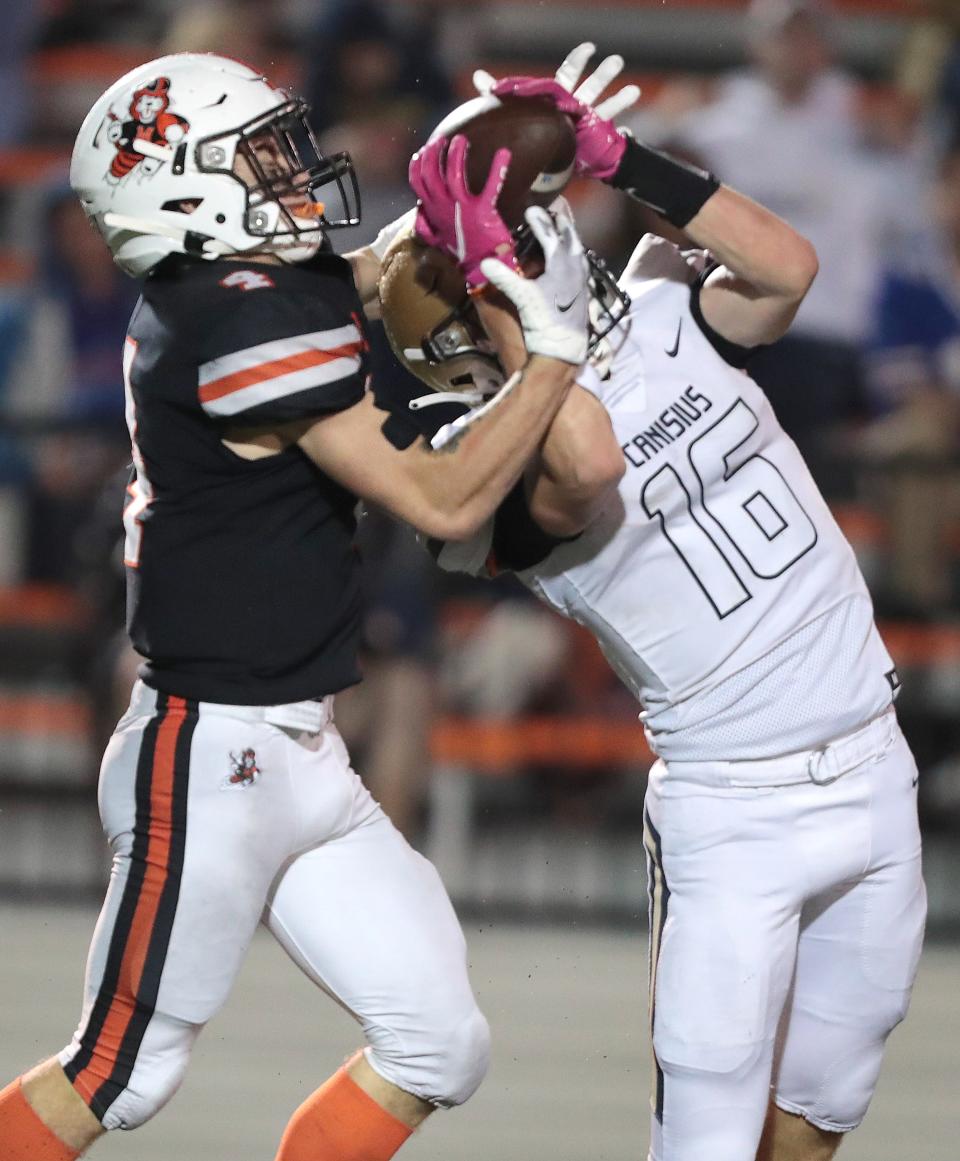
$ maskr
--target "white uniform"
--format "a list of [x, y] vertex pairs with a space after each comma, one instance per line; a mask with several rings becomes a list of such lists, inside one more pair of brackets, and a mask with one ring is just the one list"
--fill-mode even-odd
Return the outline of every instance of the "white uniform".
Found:
[[[785, 436], [760, 388], [730, 361], [738, 353], [699, 322], [695, 264], [659, 238], [642, 241], [620, 282], [631, 297], [631, 326], [604, 380], [588, 369], [580, 381], [606, 405], [628, 464], [619, 492], [588, 530], [518, 575], [542, 600], [593, 631], [611, 664], [641, 702], [647, 734], [660, 759], [651, 771], [646, 812], [651, 908], [651, 1013], [657, 1066], [651, 1156], [656, 1161], [748, 1161], [756, 1155], [774, 1066], [777, 1103], [828, 1130], [845, 1131], [860, 1122], [873, 1091], [885, 1038], [905, 1012], [919, 952], [925, 911], [915, 800], [916, 768], [891, 710], [897, 675], [874, 624], [871, 601], [855, 560], [792, 441]], [[479, 571], [493, 539], [490, 527], [472, 543], [444, 547], [441, 565]], [[783, 1013], [783, 1050], [774, 1062], [774, 1046]]]
[[197, 1036], [225, 1002], [259, 923], [264, 925], [307, 976], [356, 1018], [367, 1039], [366, 1058], [377, 1073], [399, 1087], [439, 1106], [458, 1104], [475, 1090], [487, 1066], [490, 1033], [469, 987], [463, 934], [435, 868], [407, 844], [357, 777], [332, 716], [333, 698], [265, 707], [198, 702], [158, 693], [139, 680], [104, 755], [99, 792], [102, 822], [114, 856], [110, 884], [88, 957], [83, 1010], [78, 1030], [58, 1057], [73, 1085], [108, 1129], [134, 1129], [149, 1119], [173, 1096], [185, 1074]]

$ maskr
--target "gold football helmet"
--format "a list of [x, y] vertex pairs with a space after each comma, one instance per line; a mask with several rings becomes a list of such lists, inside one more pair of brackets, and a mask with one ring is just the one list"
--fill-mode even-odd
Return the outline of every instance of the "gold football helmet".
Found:
[[[384, 255], [379, 282], [382, 319], [389, 342], [400, 362], [434, 392], [409, 403], [413, 410], [435, 403], [458, 402], [473, 408], [498, 391], [507, 378], [494, 347], [485, 332], [462, 275], [452, 258], [421, 241], [410, 231], [398, 236]], [[612, 357], [629, 327], [629, 298], [600, 258], [588, 250], [590, 313], [588, 359], [605, 378]], [[532, 269], [543, 259], [528, 227], [518, 232], [518, 253], [524, 269]]]
[[393, 349], [400, 362], [437, 394], [412, 402], [411, 407], [437, 402], [461, 402], [473, 407], [500, 389], [506, 377], [469, 296], [462, 274], [452, 259], [421, 241], [410, 232], [396, 238], [384, 256], [378, 287], [384, 328]]

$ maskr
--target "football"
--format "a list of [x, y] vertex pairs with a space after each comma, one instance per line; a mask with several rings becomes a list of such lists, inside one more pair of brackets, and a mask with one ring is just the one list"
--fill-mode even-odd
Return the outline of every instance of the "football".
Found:
[[496, 98], [488, 97], [469, 102], [455, 111], [438, 126], [432, 137], [465, 135], [470, 145], [467, 157], [467, 177], [470, 190], [479, 192], [488, 174], [494, 154], [500, 148], [509, 148], [512, 154], [505, 182], [497, 203], [499, 211], [509, 227], [515, 229], [524, 223], [523, 212], [531, 205], [547, 206], [563, 191], [573, 174], [575, 151], [575, 133], [571, 119], [559, 112], [548, 98]]

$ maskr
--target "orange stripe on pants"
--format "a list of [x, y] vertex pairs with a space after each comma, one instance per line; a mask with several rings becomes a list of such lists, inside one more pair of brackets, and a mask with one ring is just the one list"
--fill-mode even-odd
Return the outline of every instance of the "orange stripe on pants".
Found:
[[123, 1040], [133, 1016], [161, 896], [168, 877], [172, 827], [175, 760], [177, 741], [186, 717], [186, 700], [169, 696], [165, 717], [158, 730], [152, 761], [149, 829], [145, 872], [130, 930], [126, 940], [117, 986], [90, 1061], [73, 1079], [74, 1086], [89, 1104], [102, 1083], [108, 1080], [116, 1064]]

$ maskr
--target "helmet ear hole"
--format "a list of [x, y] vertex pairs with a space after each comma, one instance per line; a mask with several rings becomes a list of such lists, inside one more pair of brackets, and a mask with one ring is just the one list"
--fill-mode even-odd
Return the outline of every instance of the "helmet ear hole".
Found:
[[200, 206], [204, 199], [202, 198], [183, 198], [179, 199], [172, 199], [163, 203], [160, 208], [164, 211], [186, 214], [194, 213]]

